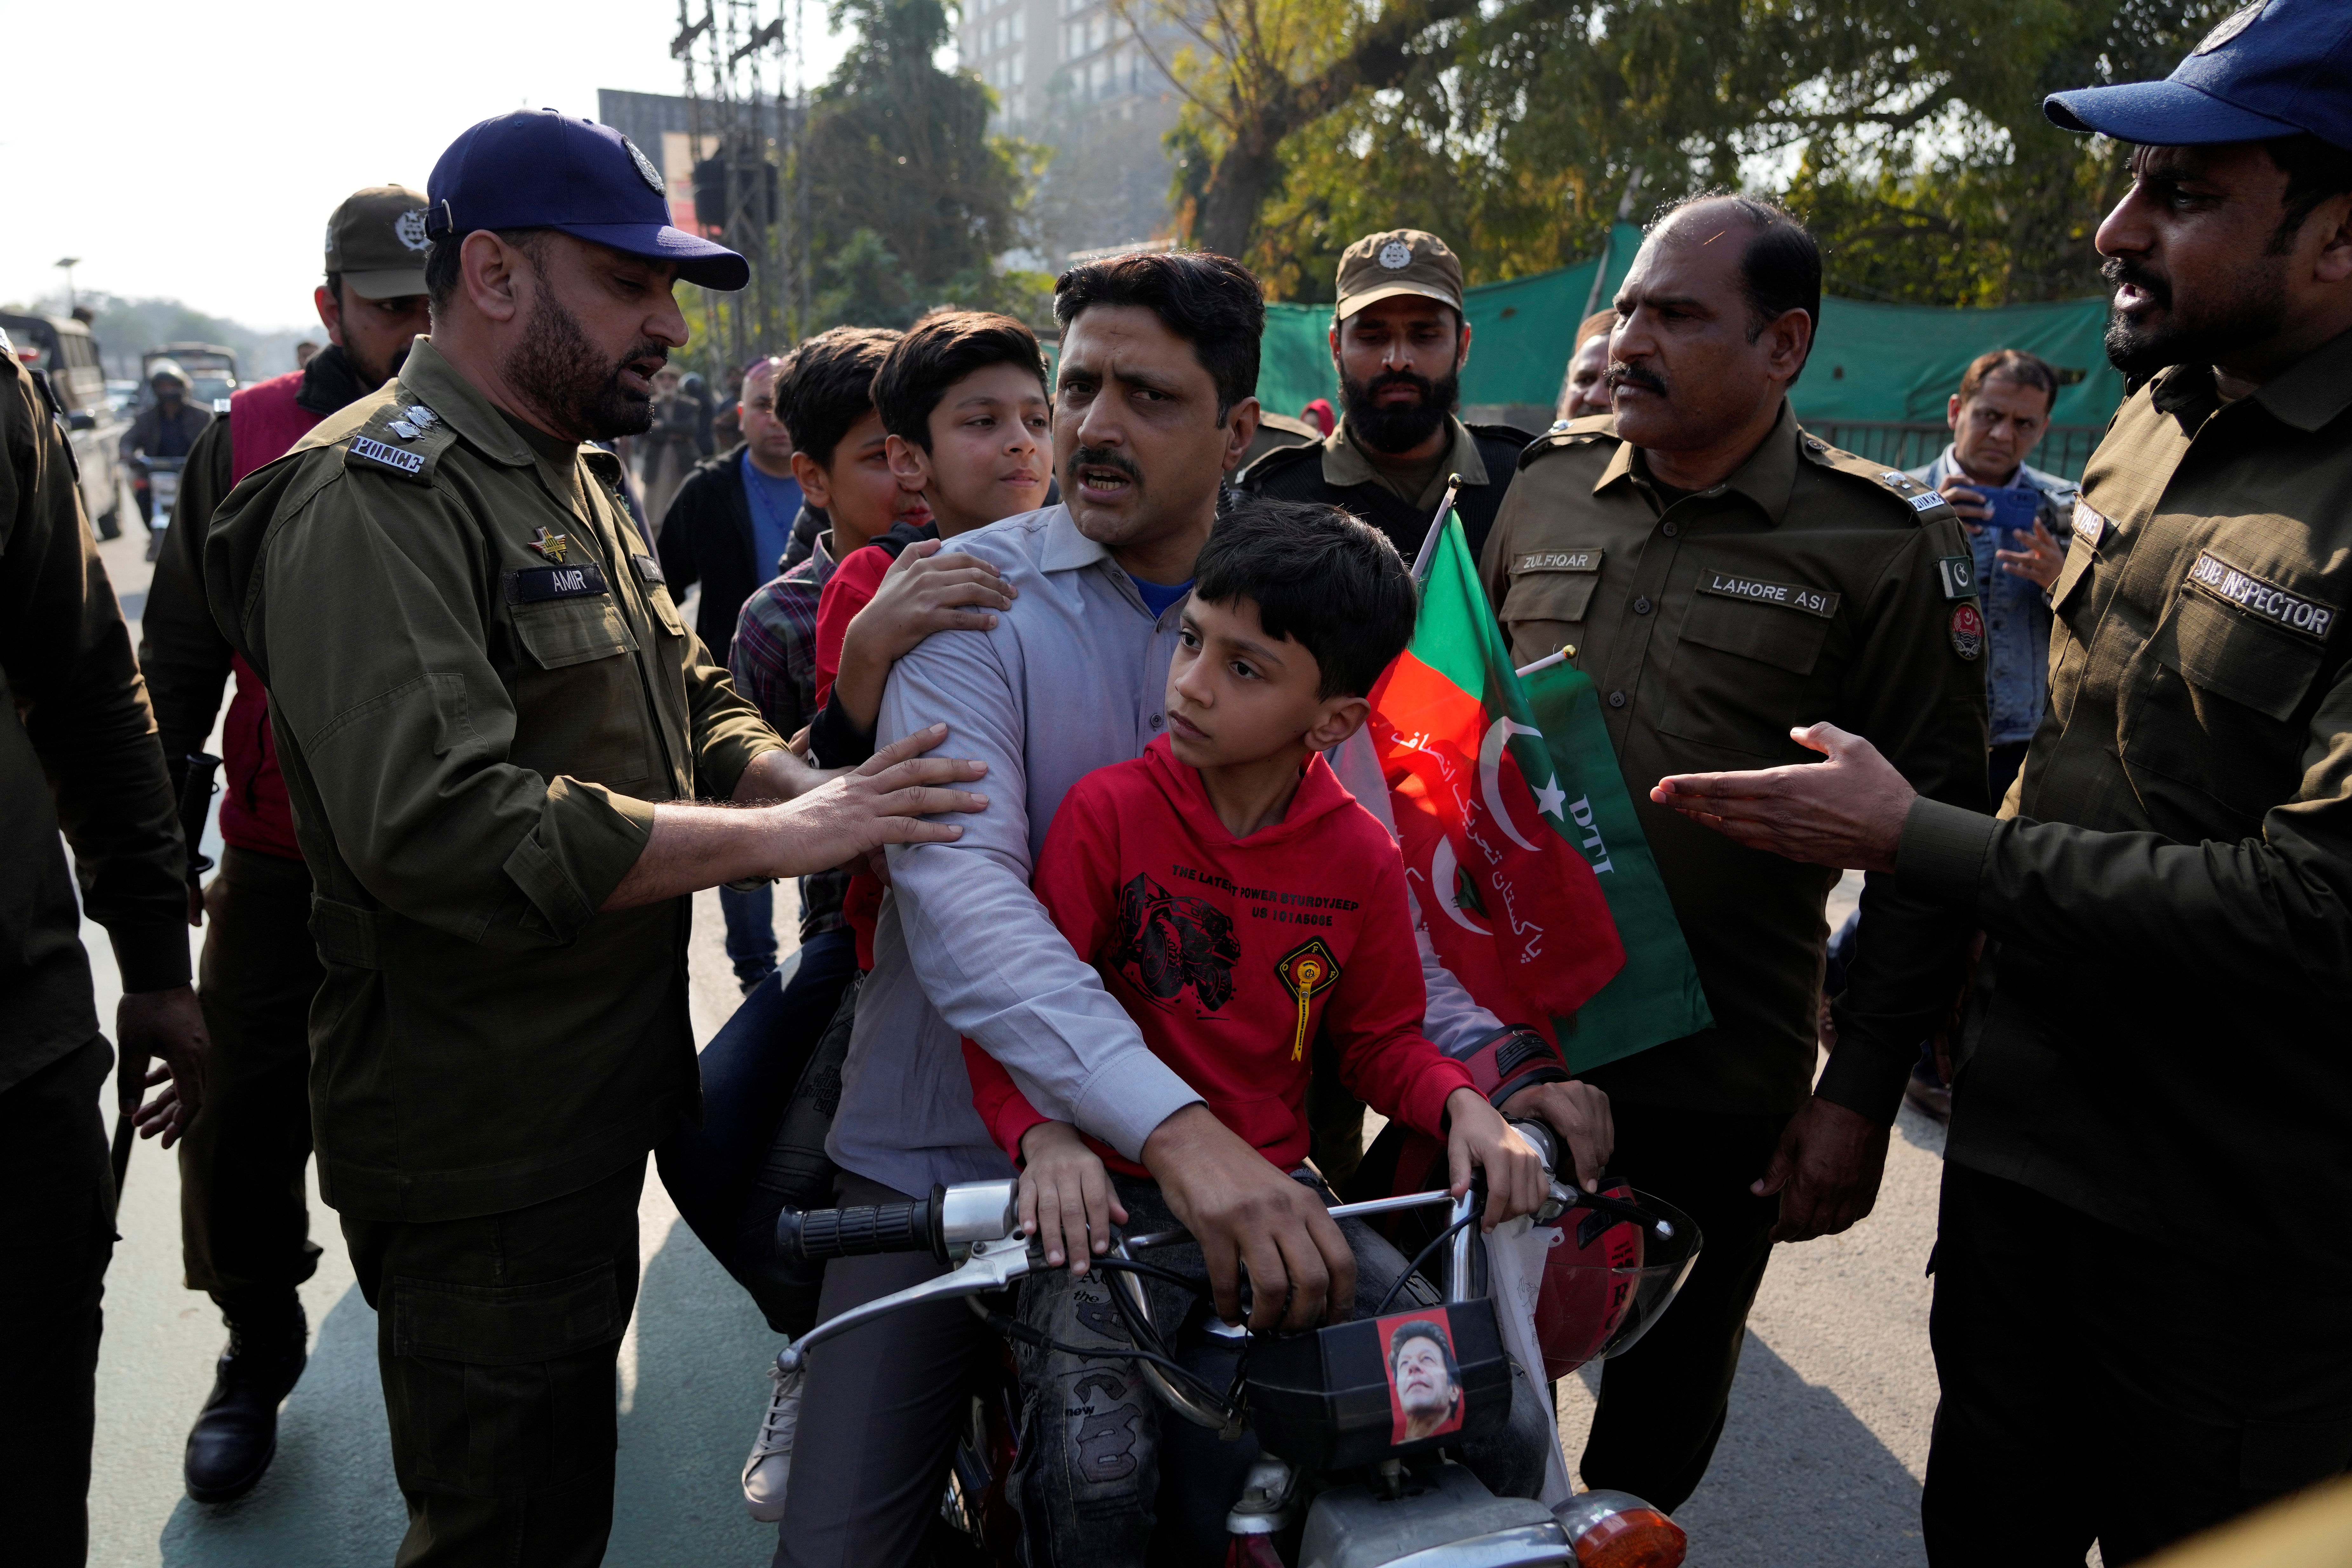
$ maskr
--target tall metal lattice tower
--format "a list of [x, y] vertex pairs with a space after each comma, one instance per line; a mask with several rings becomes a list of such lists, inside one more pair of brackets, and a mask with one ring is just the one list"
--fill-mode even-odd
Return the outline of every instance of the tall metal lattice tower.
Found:
[[803, 0], [678, 0], [678, 29], [670, 50], [682, 66], [692, 153], [696, 221], [701, 229], [745, 256], [752, 267], [750, 287], [737, 294], [702, 292], [705, 342], [724, 349], [723, 362], [741, 365], [756, 353], [779, 352], [796, 339], [809, 313], [812, 285], [807, 266], [805, 184], [798, 154], [805, 129], [809, 85], [806, 80]]

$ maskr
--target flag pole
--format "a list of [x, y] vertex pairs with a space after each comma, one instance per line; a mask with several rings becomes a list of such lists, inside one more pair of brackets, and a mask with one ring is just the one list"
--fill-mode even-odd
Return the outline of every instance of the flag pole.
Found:
[[1517, 678], [1524, 679], [1546, 668], [1566, 662], [1568, 656], [1567, 650], [1563, 648], [1539, 659], [1517, 668], [1515, 674]]
[[1447, 486], [1413, 565], [1412, 575], [1417, 583], [1425, 580], [1432, 558], [1442, 531], [1453, 508], [1456, 494], [1462, 483], [1461, 475], [1454, 473], [1449, 475]]

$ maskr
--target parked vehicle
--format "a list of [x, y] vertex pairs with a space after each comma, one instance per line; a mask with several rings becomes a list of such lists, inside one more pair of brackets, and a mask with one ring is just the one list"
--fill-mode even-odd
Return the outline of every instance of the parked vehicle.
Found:
[[111, 539], [119, 536], [121, 495], [115, 448], [127, 421], [110, 400], [98, 345], [86, 324], [71, 319], [0, 312], [0, 322], [25, 364], [45, 376], [63, 415], [79, 471], [86, 511], [99, 538]]

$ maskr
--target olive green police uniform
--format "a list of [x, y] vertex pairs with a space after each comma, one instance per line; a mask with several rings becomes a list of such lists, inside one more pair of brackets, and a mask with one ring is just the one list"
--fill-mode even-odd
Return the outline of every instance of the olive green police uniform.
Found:
[[1589, 1484], [1623, 1488], [1672, 1509], [1698, 1483], [1721, 1429], [1748, 1308], [1761, 1279], [1777, 1200], [1748, 1195], [1788, 1120], [1814, 1091], [1883, 1125], [1891, 1122], [1919, 1046], [1953, 999], [1969, 931], [1965, 918], [1907, 896], [1885, 876], [1868, 879], [1860, 950], [1839, 1016], [1840, 1045], [1814, 1090], [1815, 1026], [1825, 947], [1824, 902], [1839, 874], [1745, 847], [1647, 800], [1662, 775], [1818, 761], [1788, 737], [1790, 727], [1825, 721], [1869, 739], [1923, 794], [1974, 810], [1983, 804], [1985, 744], [1984, 625], [1957, 518], [1933, 491], [1804, 434], [1784, 402], [1778, 423], [1747, 462], [1720, 486], [1687, 495], [1658, 486], [1605, 416], [1566, 424], [1528, 447], [1483, 554], [1482, 574], [1520, 663], [1562, 649], [1596, 684], [1621, 765], [1707, 994], [1717, 1026], [1587, 1074], [1612, 1096], [1620, 1173], [1688, 1210], [1703, 1227], [1706, 1247], [1674, 1312], [1632, 1352], [1610, 1363], [1582, 1472]]
[[311, 924], [327, 974], [311, 1015], [311, 1094], [322, 1195], [340, 1211], [365, 1296], [381, 1313], [379, 1354], [411, 1533], [402, 1561], [591, 1561], [609, 1524], [614, 1439], [612, 1370], [636, 1284], [635, 1205], [646, 1152], [699, 1103], [687, 998], [688, 899], [598, 913], [648, 840], [655, 802], [730, 795], [744, 767], [780, 743], [685, 626], [616, 493], [621, 470], [609, 454], [527, 437], [420, 339], [395, 384], [334, 415], [224, 502], [205, 546], [207, 596], [225, 633], [269, 683], [273, 729], [314, 894]]
[[2223, 405], [2206, 366], [2167, 370], [2125, 402], [2086, 469], [2068, 558], [2053, 591], [2050, 707], [2000, 819], [1923, 802], [1912, 810], [1898, 854], [1899, 878], [1981, 923], [1990, 937], [1961, 1043], [1945, 1182], [1933, 1332], [1943, 1393], [1927, 1476], [1927, 1533], [1941, 1562], [1988, 1561], [1986, 1489], [2022, 1471], [2047, 1479], [1997, 1527], [2079, 1557], [2095, 1532], [2108, 1561], [2125, 1561], [2352, 1463], [2352, 334], [2345, 335], [2240, 400]]

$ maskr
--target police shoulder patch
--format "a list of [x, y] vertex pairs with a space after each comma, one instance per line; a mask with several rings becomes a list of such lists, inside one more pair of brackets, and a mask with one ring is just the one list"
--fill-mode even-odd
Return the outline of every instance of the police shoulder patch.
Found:
[[436, 458], [457, 439], [448, 424], [420, 406], [414, 409], [392, 399], [375, 412], [360, 428], [351, 433], [345, 445], [344, 468], [388, 471], [419, 482], [430, 482]]
[[1808, 435], [1803, 443], [1806, 458], [1818, 465], [1864, 481], [1874, 489], [1903, 502], [1915, 521], [1938, 520], [1957, 517], [1940, 494], [1914, 478], [1882, 462], [1836, 448], [1820, 438]]
[[1604, 442], [1614, 443], [1613, 415], [1594, 415], [1573, 420], [1556, 421], [1542, 436], [1535, 437], [1519, 451], [1517, 467], [1523, 470], [1546, 455], [1554, 452], [1591, 447]]

